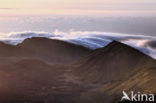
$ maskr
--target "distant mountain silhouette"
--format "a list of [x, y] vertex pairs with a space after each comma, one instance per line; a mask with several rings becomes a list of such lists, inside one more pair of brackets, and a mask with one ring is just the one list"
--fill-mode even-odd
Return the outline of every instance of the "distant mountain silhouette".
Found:
[[74, 64], [72, 66], [76, 68], [73, 70], [73, 74], [79, 76], [82, 80], [90, 82], [100, 82], [98, 83], [114, 81], [114, 80], [121, 79], [123, 76], [124, 78], [125, 73], [127, 73], [133, 70], [138, 67], [147, 65], [147, 64], [153, 60], [152, 58], [137, 50], [125, 44], [121, 43], [117, 41], [113, 41], [105, 47], [96, 50], [88, 56], [82, 59]]
[[25, 58], [26, 59], [37, 59], [45, 61], [47, 61], [52, 64], [68, 64], [81, 58], [84, 56], [89, 55], [87, 54], [91, 53], [91, 50], [86, 48], [82, 46], [76, 45], [66, 42], [58, 40], [54, 40], [46, 38], [37, 37], [33, 37], [25, 40], [20, 44], [19, 44], [16, 46], [14, 46], [2, 43], [1, 41], [0, 44], [0, 56], [6, 58], [4, 59], [9, 58], [7, 59], [11, 58], [11, 60], [16, 61], [20, 61], [20, 60]]

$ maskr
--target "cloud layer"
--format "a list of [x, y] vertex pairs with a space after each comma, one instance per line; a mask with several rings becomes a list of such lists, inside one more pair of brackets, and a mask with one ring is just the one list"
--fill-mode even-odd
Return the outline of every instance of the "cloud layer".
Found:
[[0, 34], [0, 41], [4, 41], [3, 42], [8, 44], [17, 45], [17, 44], [22, 42], [24, 39], [34, 37], [44, 37], [52, 39], [56, 39], [65, 41], [79, 45], [81, 45], [91, 49], [95, 49], [103, 47], [110, 43], [112, 40], [116, 40], [127, 44], [147, 54], [156, 59], [156, 37], [139, 35], [124, 34], [116, 33], [97, 32], [64, 32], [56, 31], [52, 33], [40, 32], [17, 32], [6, 34]]

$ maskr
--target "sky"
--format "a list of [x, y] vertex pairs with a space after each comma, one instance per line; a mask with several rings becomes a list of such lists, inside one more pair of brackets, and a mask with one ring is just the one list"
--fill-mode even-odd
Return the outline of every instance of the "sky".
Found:
[[105, 13], [107, 14], [112, 13], [127, 12], [132, 13], [137, 12], [141, 13], [144, 12], [153, 14], [153, 12], [156, 12], [156, 0], [0, 0], [0, 14], [97, 14]]
[[0, 0], [0, 33], [3, 32], [7, 33], [12, 32], [35, 31], [39, 31], [52, 32], [56, 30], [64, 31], [66, 32], [74, 30], [77, 31], [96, 31], [107, 32], [124, 33], [137, 34], [150, 35], [155, 36], [156, 32], [156, 4], [156, 0]]

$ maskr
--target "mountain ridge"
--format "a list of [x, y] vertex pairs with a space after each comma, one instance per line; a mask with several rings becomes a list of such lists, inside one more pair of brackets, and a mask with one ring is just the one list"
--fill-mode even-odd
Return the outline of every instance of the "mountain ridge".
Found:
[[154, 59], [141, 52], [140, 51], [125, 44], [115, 41], [112, 42], [103, 48], [98, 49], [94, 51], [94, 52], [72, 65], [74, 68], [72, 72], [75, 75], [80, 76], [81, 79], [88, 82], [107, 82], [118, 79], [124, 77], [120, 75], [124, 75], [126, 71], [127, 72], [131, 71], [141, 65], [142, 66], [143, 66], [154, 60]]
[[83, 57], [83, 56], [87, 55], [93, 51], [89, 49], [82, 46], [77, 45], [69, 43], [64, 41], [51, 39], [40, 37], [33, 37], [31, 38], [25, 39], [23, 42], [15, 46], [13, 45], [7, 44], [0, 42], [0, 56], [6, 58], [6, 57], [19, 59], [19, 60], [24, 58], [27, 59], [31, 58], [35, 59], [39, 59], [45, 61], [45, 60], [49, 62], [50, 63], [56, 64], [60, 64], [65, 65], [77, 60]]

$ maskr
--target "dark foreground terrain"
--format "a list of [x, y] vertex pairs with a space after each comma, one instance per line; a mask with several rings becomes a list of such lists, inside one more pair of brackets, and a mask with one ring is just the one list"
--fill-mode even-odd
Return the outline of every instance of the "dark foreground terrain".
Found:
[[116, 41], [114, 41], [103, 48], [95, 50], [91, 50], [86, 48], [65, 42], [56, 40], [52, 40], [45, 38], [30, 38], [32, 39], [27, 39], [22, 43], [16, 46], [13, 46], [2, 43], [0, 43], [0, 103], [120, 103], [122, 95], [123, 90], [129, 93], [132, 91], [139, 91], [143, 93], [149, 93], [156, 94], [156, 60], [131, 47]]

